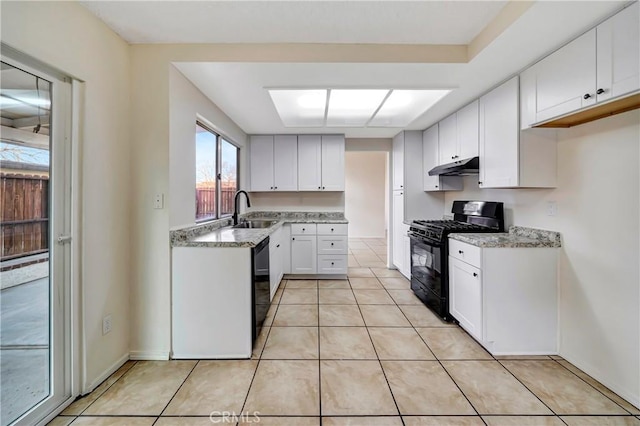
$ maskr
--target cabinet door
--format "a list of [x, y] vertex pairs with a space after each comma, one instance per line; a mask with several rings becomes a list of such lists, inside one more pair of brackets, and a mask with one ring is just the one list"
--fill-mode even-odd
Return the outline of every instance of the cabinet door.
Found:
[[636, 2], [603, 23], [596, 28], [597, 42], [597, 101], [599, 102], [626, 94], [640, 89], [640, 7], [640, 3]]
[[457, 146], [457, 119], [456, 114], [452, 114], [452, 115], [444, 119], [439, 122], [439, 164], [447, 164], [456, 160]]
[[404, 189], [404, 134], [405, 133], [401, 132], [393, 138], [392, 149], [392, 167], [393, 165], [392, 176], [393, 190], [400, 190]]
[[251, 191], [269, 191], [273, 190], [274, 184], [274, 136], [252, 136], [250, 142], [250, 171]]
[[451, 313], [459, 322], [463, 328], [478, 340], [482, 341], [482, 283], [480, 269], [474, 267], [453, 257], [449, 257], [449, 288], [450, 294], [449, 305], [449, 309]]
[[[407, 232], [403, 232], [403, 237], [402, 235], [403, 243], [403, 261], [401, 273], [408, 279], [411, 280], [411, 252], [410, 239], [406, 233]], [[406, 224], [404, 228], [406, 231]]]
[[457, 127], [457, 155], [456, 160], [462, 159], [466, 159], [478, 156], [479, 134], [479, 111], [478, 113], [479, 104], [478, 99], [470, 104], [461, 109], [456, 113]]
[[298, 135], [298, 189], [301, 191], [317, 191], [321, 190], [322, 183], [321, 174], [321, 135]]
[[438, 128], [438, 123], [423, 132], [423, 187], [424, 191], [435, 191], [439, 190], [439, 176], [431, 176], [427, 173], [439, 164], [439, 159], [438, 139], [439, 135]]
[[298, 164], [297, 135], [276, 135], [274, 138], [274, 190], [281, 191], [297, 191], [298, 187]]
[[344, 191], [345, 183], [345, 142], [344, 135], [323, 135], [321, 139], [321, 164], [322, 190], [329, 191]]
[[393, 191], [393, 230], [392, 228], [393, 236], [393, 263], [401, 272], [403, 269], [404, 254], [403, 241], [404, 202], [404, 191]]
[[302, 235], [303, 236], [297, 235], [291, 237], [291, 274], [315, 274], [317, 270], [317, 261], [316, 236]]
[[596, 30], [593, 29], [547, 57], [538, 63], [536, 67], [536, 121], [541, 122], [594, 104], [596, 99]]
[[499, 187], [511, 187], [519, 185], [519, 146], [518, 99], [518, 77], [515, 77], [507, 82], [480, 98], [480, 161], [479, 182], [480, 188]]

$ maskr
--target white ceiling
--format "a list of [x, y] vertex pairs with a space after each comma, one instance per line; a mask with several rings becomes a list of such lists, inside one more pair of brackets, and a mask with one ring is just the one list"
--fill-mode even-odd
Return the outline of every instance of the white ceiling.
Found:
[[[284, 128], [266, 89], [270, 87], [325, 88], [355, 87], [390, 88], [457, 88], [406, 128], [421, 131], [588, 29], [621, 8], [626, 1], [537, 1], [516, 21], [468, 63], [258, 63], [184, 62], [173, 64], [248, 134], [299, 133], [318, 133], [318, 128]], [[505, 2], [401, 2], [395, 1], [373, 2], [271, 2], [153, 2], [89, 2], [83, 3], [130, 42], [259, 42], [428, 43], [468, 43], [503, 6]], [[323, 128], [322, 132], [345, 133], [347, 137], [390, 137], [402, 130], [397, 128]], [[222, 26], [217, 28], [201, 28], [201, 18], [216, 13], [213, 22]], [[351, 33], [351, 27], [359, 29]]]
[[358, 43], [447, 44], [467, 44], [500, 10], [507, 2], [503, 1], [278, 1], [84, 1], [80, 2], [130, 43]]

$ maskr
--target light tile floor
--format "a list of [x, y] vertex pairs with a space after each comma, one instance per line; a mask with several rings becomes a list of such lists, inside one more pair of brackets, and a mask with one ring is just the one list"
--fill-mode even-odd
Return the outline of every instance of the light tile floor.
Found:
[[[460, 328], [443, 322], [415, 300], [409, 291], [409, 282], [394, 271], [360, 265], [349, 269], [349, 280], [284, 280], [275, 297], [264, 329], [255, 344], [253, 360], [206, 361], [128, 362], [92, 393], [76, 401], [50, 424], [56, 425], [209, 425], [213, 424], [310, 425], [593, 425], [640, 425], [640, 411], [560, 357], [493, 357]], [[236, 421], [223, 416], [224, 412], [237, 413]], [[351, 241], [361, 247], [369, 241]]]

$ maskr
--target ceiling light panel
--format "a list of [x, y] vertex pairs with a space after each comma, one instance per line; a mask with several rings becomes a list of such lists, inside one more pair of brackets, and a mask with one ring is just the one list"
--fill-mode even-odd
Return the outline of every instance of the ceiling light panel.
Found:
[[410, 124], [450, 92], [450, 90], [394, 90], [388, 97], [380, 109], [367, 125], [370, 127], [404, 127]]
[[327, 94], [327, 90], [268, 89], [269, 93], [280, 117], [285, 127], [322, 127], [324, 124]]
[[389, 91], [390, 90], [350, 89], [346, 90], [340, 89], [332, 89], [330, 92], [326, 126], [329, 127], [361, 127], [365, 126], [375, 112], [380, 106]]

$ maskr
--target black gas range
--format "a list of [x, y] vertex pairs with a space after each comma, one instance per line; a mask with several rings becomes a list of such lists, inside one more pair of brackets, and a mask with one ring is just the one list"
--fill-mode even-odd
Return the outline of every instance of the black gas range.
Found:
[[454, 201], [452, 206], [453, 220], [416, 220], [410, 225], [409, 236], [411, 240], [411, 287], [414, 292], [423, 302], [428, 307], [442, 318], [448, 321], [454, 320], [449, 314], [448, 249], [448, 234], [456, 233], [504, 232], [504, 212], [503, 203], [499, 202], [473, 201]]

